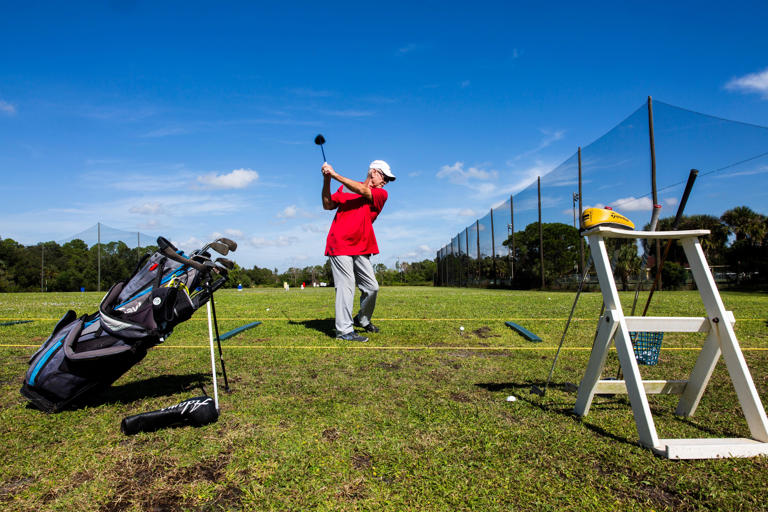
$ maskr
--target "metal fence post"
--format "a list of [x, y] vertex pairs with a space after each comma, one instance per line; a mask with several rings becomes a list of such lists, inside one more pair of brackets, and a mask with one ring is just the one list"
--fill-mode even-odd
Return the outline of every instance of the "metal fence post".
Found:
[[541, 287], [542, 291], [545, 287], [544, 268], [544, 264], [543, 231], [542, 221], [541, 202], [541, 186], [540, 177], [537, 178], [538, 194], [538, 212], [539, 234], [539, 238], [540, 246], [539, 244], [540, 260], [541, 282]]

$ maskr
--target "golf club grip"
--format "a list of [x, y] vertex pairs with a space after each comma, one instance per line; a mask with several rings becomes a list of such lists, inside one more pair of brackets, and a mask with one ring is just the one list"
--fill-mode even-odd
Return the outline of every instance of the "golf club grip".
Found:
[[212, 399], [207, 396], [200, 396], [183, 401], [173, 406], [163, 409], [126, 417], [121, 421], [121, 431], [127, 435], [133, 435], [142, 432], [153, 432], [165, 428], [176, 426], [201, 426], [215, 422], [218, 418], [218, 412]]
[[161, 247], [162, 253], [169, 258], [180, 263], [185, 264], [202, 272], [207, 272], [207, 268], [206, 266], [194, 261], [179, 254], [175, 251], [173, 246], [169, 244], [169, 246]]
[[699, 171], [695, 169], [691, 169], [677, 213], [674, 221], [671, 229], [675, 231], [681, 219], [691, 191], [692, 187], [697, 176]]

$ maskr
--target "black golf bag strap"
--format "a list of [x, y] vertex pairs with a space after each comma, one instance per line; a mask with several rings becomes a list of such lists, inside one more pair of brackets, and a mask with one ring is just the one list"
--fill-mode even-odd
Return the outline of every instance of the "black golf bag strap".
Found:
[[180, 263], [185, 264], [201, 272], [208, 272], [208, 268], [205, 266], [197, 262], [185, 257], [178, 253], [176, 247], [163, 237], [158, 237], [158, 246], [163, 255], [171, 259]]
[[132, 276], [136, 275], [140, 270], [146, 261], [151, 255], [151, 253], [145, 253], [140, 259], [135, 268], [135, 269], [131, 275]]

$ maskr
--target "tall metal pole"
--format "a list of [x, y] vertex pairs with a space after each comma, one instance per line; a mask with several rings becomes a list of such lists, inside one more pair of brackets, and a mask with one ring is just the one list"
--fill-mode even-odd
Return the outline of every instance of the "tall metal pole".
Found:
[[542, 222], [541, 201], [541, 186], [540, 177], [537, 178], [538, 192], [538, 213], [539, 233], [539, 237], [540, 247], [539, 245], [540, 259], [541, 283], [542, 291], [545, 287], [544, 269], [543, 230]]
[[[581, 147], [578, 147], [578, 191], [579, 213], [579, 227], [581, 220], [581, 216], [583, 212], [582, 199], [583, 201], [582, 186], [582, 170]], [[579, 272], [581, 275], [584, 271], [585, 264], [584, 241], [583, 237], [579, 236], [579, 242], [580, 264]]]
[[41, 244], [41, 292], [44, 292], [44, 244]]
[[465, 229], [465, 239], [466, 253], [467, 257], [466, 260], [467, 264], [466, 281], [468, 287], [469, 285], [470, 276], [469, 273], [469, 263], [470, 259], [469, 254], [468, 228], [467, 226]]
[[477, 247], [478, 269], [478, 284], [480, 283], [482, 275], [482, 262], [480, 250], [480, 237], [479, 224], [479, 220], [476, 220], [476, 231]]
[[510, 199], [510, 218], [511, 240], [511, 256], [512, 254], [510, 265], [510, 285], [514, 276], [514, 270], [515, 248], [515, 240], [514, 217], [514, 208], [513, 197], [511, 194]]
[[493, 215], [493, 209], [491, 209], [490, 212], [491, 227], [492, 249], [492, 277], [494, 284], [496, 284], [497, 274], [496, 269], [495, 246], [494, 222]]
[[101, 246], [100, 237], [100, 222], [97, 222], [97, 267], [98, 271], [97, 284], [97, 291], [101, 291], [100, 287], [101, 279], [101, 253], [100, 244]]
[[140, 238], [140, 232], [137, 232], [137, 261], [139, 261], [141, 257], [141, 253]]
[[[648, 96], [647, 109], [648, 107], [649, 136], [651, 164], [651, 179], [652, 197], [653, 205], [659, 204], [657, 195], [656, 174], [655, 143], [653, 117], [652, 100], [651, 96]], [[658, 273], [660, 269], [661, 253], [661, 240], [656, 240], [656, 254], [655, 265]], [[659, 275], [658, 290], [661, 290], [661, 279]]]

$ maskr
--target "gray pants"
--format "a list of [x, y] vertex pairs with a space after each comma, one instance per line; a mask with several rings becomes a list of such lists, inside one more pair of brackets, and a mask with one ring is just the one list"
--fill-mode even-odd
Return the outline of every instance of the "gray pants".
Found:
[[353, 331], [353, 319], [352, 315], [354, 296], [354, 288], [356, 284], [361, 291], [359, 318], [360, 325], [365, 326], [369, 324], [374, 310], [379, 286], [368, 254], [355, 256], [330, 256], [332, 272], [336, 291], [335, 308], [335, 327], [338, 334], [345, 334]]

